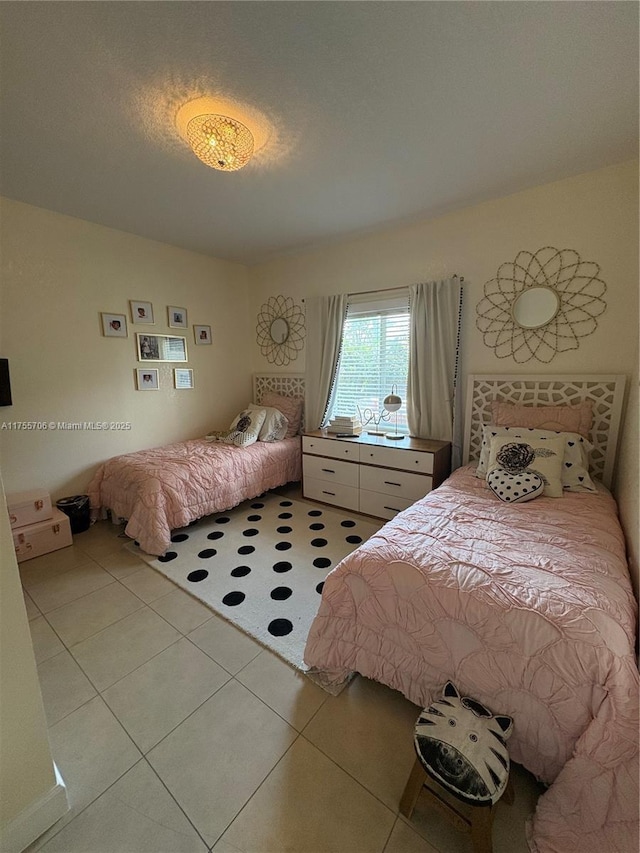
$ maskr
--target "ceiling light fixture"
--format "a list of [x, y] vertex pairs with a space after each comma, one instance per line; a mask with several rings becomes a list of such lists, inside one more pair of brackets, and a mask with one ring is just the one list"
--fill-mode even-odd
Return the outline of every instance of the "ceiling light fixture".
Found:
[[223, 171], [235, 171], [244, 167], [252, 157], [254, 149], [254, 137], [250, 130], [242, 123], [225, 115], [205, 114], [196, 116], [188, 122], [186, 130], [188, 142], [198, 158], [208, 166]]

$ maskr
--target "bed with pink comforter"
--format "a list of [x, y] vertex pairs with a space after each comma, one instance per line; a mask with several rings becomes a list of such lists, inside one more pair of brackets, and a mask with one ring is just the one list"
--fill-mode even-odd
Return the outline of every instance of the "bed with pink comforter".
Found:
[[597, 493], [566, 493], [559, 499], [542, 497], [528, 503], [511, 505], [499, 502], [469, 467], [460, 469], [440, 487], [396, 517], [336, 567], [325, 582], [320, 608], [309, 634], [304, 660], [328, 683], [339, 684], [352, 670], [396, 689], [420, 707], [429, 705], [448, 680], [495, 711], [511, 715], [516, 723], [509, 744], [511, 756], [551, 788], [542, 796], [528, 830], [531, 850], [552, 853], [630, 853], [638, 848], [638, 670], [634, 653], [637, 614], [615, 502], [602, 486]]
[[108, 508], [117, 516], [127, 519], [125, 533], [139, 542], [142, 549], [151, 555], [162, 555], [169, 548], [172, 531], [206, 515], [231, 508], [270, 489], [301, 479], [301, 459], [300, 436], [273, 442], [259, 441], [245, 448], [202, 439], [183, 442], [115, 457], [100, 465], [88, 488], [92, 509]]

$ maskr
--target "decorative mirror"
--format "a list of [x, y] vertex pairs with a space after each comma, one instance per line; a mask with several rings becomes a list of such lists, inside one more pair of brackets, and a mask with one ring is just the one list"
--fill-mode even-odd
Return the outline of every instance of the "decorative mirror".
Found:
[[304, 316], [300, 307], [294, 303], [291, 297], [278, 296], [269, 298], [267, 303], [263, 304], [260, 311], [256, 328], [257, 341], [262, 353], [269, 362], [280, 366], [285, 365], [296, 358], [303, 346], [304, 336]]
[[514, 261], [504, 263], [498, 268], [496, 277], [485, 283], [483, 298], [478, 302], [476, 326], [482, 332], [484, 344], [492, 348], [498, 358], [512, 357], [519, 364], [534, 358], [545, 363], [550, 362], [557, 353], [578, 348], [582, 337], [586, 337], [597, 329], [597, 318], [606, 310], [606, 303], [603, 298], [607, 285], [599, 278], [600, 268], [596, 262], [583, 261], [575, 250], [544, 247], [536, 252], [520, 251]]

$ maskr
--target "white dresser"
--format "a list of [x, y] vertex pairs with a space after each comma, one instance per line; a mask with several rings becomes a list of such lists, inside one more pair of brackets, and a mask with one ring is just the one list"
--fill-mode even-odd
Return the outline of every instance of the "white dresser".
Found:
[[389, 519], [439, 485], [450, 473], [450, 443], [408, 437], [394, 441], [378, 436], [363, 435], [352, 439], [338, 439], [322, 430], [305, 433], [302, 440], [303, 454], [303, 497], [315, 500], [378, 517]]

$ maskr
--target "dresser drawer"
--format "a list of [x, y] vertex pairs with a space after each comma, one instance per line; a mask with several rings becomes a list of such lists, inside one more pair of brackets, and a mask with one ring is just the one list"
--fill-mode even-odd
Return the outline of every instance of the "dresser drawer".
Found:
[[357, 487], [359, 482], [359, 466], [351, 462], [346, 462], [317, 456], [303, 455], [303, 476], [305, 479], [309, 477], [317, 479], [349, 486]]
[[429, 474], [433, 474], [433, 454], [428, 452], [420, 452], [396, 448], [361, 445], [359, 459], [361, 463], [372, 465], [378, 465], [392, 468]]
[[360, 487], [365, 490], [390, 495], [396, 495], [402, 498], [406, 498], [412, 502], [426, 495], [432, 488], [432, 477], [424, 475], [415, 474], [393, 469], [386, 469], [360, 465]]
[[359, 446], [355, 443], [333, 439], [319, 438], [307, 436], [303, 436], [302, 443], [303, 453], [325, 456], [338, 459], [348, 459], [356, 462], [359, 461]]
[[310, 499], [332, 504], [338, 506], [357, 511], [359, 502], [359, 492], [357, 487], [344, 485], [337, 483], [332, 483], [311, 477], [305, 477], [303, 481], [303, 497]]
[[397, 513], [412, 505], [414, 501], [396, 496], [386, 495], [361, 489], [359, 497], [359, 506], [360, 512], [382, 518], [389, 519], [393, 518]]

